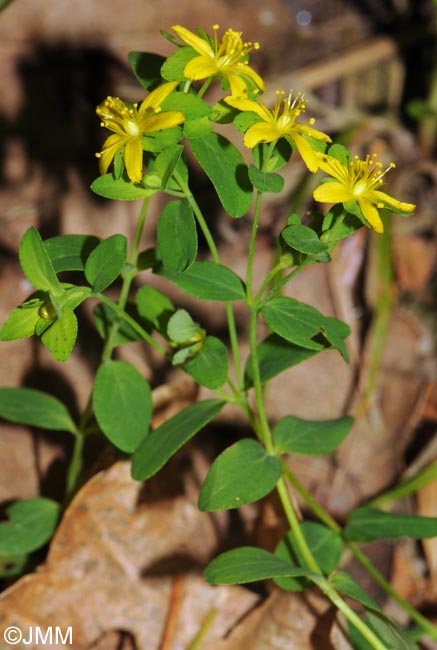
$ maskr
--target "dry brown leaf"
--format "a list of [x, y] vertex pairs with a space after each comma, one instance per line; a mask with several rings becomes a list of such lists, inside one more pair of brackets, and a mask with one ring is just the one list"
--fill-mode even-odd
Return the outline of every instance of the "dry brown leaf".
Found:
[[351, 650], [351, 647], [335, 619], [335, 614], [328, 601], [316, 593], [308, 592], [304, 595], [276, 590], [263, 604], [255, 609], [234, 629], [226, 640], [213, 642], [207, 646], [208, 650], [285, 650], [337, 650]]
[[[201, 568], [210, 559], [217, 544], [217, 530], [212, 517], [200, 513], [195, 505], [182, 495], [152, 500], [150, 493], [143, 496], [143, 485], [130, 479], [128, 462], [120, 462], [90, 480], [78, 494], [68, 509], [52, 542], [46, 562], [35, 574], [26, 576], [1, 595], [0, 602], [0, 629], [16, 624], [24, 631], [31, 626], [73, 628], [74, 647], [83, 650], [106, 635], [119, 630], [131, 634], [140, 650], [158, 650], [164, 631], [175, 571], [189, 573], [183, 579], [183, 593], [171, 650], [183, 650], [194, 637], [210, 609], [217, 609], [217, 614], [208, 638], [222, 638], [256, 601], [258, 596], [240, 587], [210, 587], [199, 574]], [[168, 490], [170, 481], [164, 477], [163, 491]]]

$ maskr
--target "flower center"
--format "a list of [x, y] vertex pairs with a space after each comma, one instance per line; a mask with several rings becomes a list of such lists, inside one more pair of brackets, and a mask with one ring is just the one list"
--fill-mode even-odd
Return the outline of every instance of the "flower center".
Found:
[[383, 183], [382, 177], [391, 169], [395, 167], [395, 164], [391, 162], [384, 171], [382, 168], [382, 163], [376, 160], [376, 153], [371, 156], [366, 156], [365, 160], [360, 160], [357, 155], [350, 164], [349, 171], [349, 176], [352, 187], [353, 194], [358, 197], [362, 195], [367, 191], [374, 189]]
[[137, 120], [136, 105], [132, 108], [126, 105], [123, 101], [116, 97], [109, 97], [97, 108], [97, 113], [102, 120], [101, 126], [105, 127], [118, 133], [123, 132], [130, 136], [135, 136], [139, 135], [141, 131]]
[[125, 129], [128, 134], [134, 136], [138, 135], [140, 132], [140, 130], [136, 122], [132, 120], [127, 120], [125, 123]]
[[259, 48], [259, 44], [250, 42], [244, 43], [241, 38], [241, 33], [230, 29], [227, 30], [219, 43], [217, 36], [218, 25], [214, 25], [214, 59], [216, 66], [220, 69], [232, 67], [241, 61], [251, 50]]

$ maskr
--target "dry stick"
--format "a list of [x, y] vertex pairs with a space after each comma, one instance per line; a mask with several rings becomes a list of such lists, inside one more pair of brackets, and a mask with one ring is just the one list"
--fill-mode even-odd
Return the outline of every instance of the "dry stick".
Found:
[[170, 650], [173, 646], [173, 642], [175, 635], [177, 622], [181, 604], [183, 581], [183, 575], [177, 574], [173, 581], [168, 612], [166, 618], [164, 630], [159, 650]]

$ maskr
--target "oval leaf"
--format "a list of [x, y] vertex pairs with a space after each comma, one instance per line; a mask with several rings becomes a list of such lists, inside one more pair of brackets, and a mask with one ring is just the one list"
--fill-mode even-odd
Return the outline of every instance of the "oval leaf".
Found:
[[213, 184], [221, 202], [227, 213], [233, 217], [241, 217], [248, 211], [252, 198], [252, 188], [248, 176], [248, 170], [239, 151], [227, 140], [222, 136], [213, 132], [204, 134], [200, 137], [190, 139], [191, 148], [195, 157]]
[[[265, 382], [277, 375], [288, 368], [299, 364], [318, 353], [318, 351], [300, 347], [293, 344], [274, 334], [272, 334], [259, 344], [258, 349], [258, 359], [260, 367], [261, 381]], [[253, 385], [252, 364], [251, 357], [249, 357], [245, 369], [245, 378], [246, 386], [249, 387]]]
[[48, 253], [46, 249], [39, 233], [34, 227], [30, 227], [24, 235], [20, 243], [19, 254], [20, 263], [25, 276], [34, 287], [41, 290], [52, 291], [56, 294], [62, 293], [62, 287], [57, 277]]
[[84, 269], [86, 260], [89, 255], [96, 247], [100, 241], [98, 237], [86, 235], [61, 235], [44, 240], [44, 244], [52, 262], [55, 272], [68, 271], [83, 271]]
[[349, 516], [344, 532], [345, 537], [350, 540], [368, 542], [377, 539], [395, 539], [401, 537], [409, 537], [415, 539], [424, 539], [437, 537], [437, 518], [433, 517], [426, 517], [386, 513], [373, 508], [362, 507], [355, 510]]
[[284, 297], [279, 297], [273, 299], [262, 308], [261, 312], [264, 319], [272, 330], [287, 340], [297, 345], [307, 348], [317, 350], [322, 350], [323, 346], [312, 339], [313, 337], [322, 332], [322, 328], [325, 322], [325, 318], [318, 310], [311, 306], [300, 302], [292, 298]]
[[328, 454], [334, 451], [343, 441], [348, 434], [353, 424], [354, 420], [350, 417], [346, 417], [330, 420], [307, 420], [292, 416], [286, 416], [278, 421], [274, 427], [273, 438], [275, 448], [278, 453], [295, 453], [309, 455]]
[[186, 408], [165, 422], [148, 435], [132, 456], [132, 477], [137, 480], [145, 480], [158, 472], [175, 453], [180, 448], [220, 412], [224, 405], [223, 401], [215, 399], [200, 401]]
[[327, 250], [329, 246], [327, 243], [321, 242], [316, 232], [312, 229], [306, 226], [299, 224], [287, 226], [281, 233], [282, 238], [288, 246], [296, 250], [305, 254], [316, 254]]
[[258, 500], [272, 491], [281, 475], [281, 465], [279, 459], [268, 454], [259, 442], [251, 439], [243, 439], [234, 444], [219, 455], [212, 465], [201, 490], [198, 503], [200, 511], [211, 511], [235, 508]]
[[287, 577], [310, 577], [316, 575], [307, 570], [299, 567], [294, 567], [261, 548], [249, 547], [241, 547], [224, 553], [213, 560], [204, 571], [204, 577], [210, 584], [242, 584], [270, 578]]
[[206, 261], [196, 261], [183, 273], [177, 275], [169, 272], [160, 266], [155, 272], [173, 282], [184, 291], [190, 295], [200, 299], [215, 301], [231, 301], [244, 300], [245, 296], [245, 289], [242, 280], [230, 269], [214, 262]]
[[34, 551], [44, 545], [53, 535], [59, 516], [60, 505], [50, 499], [42, 498], [35, 498], [17, 502], [10, 506], [6, 511], [9, 521], [0, 523], [0, 555], [9, 556], [15, 556], [24, 555]]
[[193, 263], [197, 254], [197, 233], [196, 224], [193, 213], [187, 201], [174, 201], [167, 203], [160, 215], [157, 226], [157, 239], [159, 255], [164, 269], [172, 273], [178, 274], [187, 270]]
[[11, 422], [28, 425], [50, 430], [68, 431], [74, 434], [76, 430], [75, 425], [63, 403], [54, 397], [50, 395], [34, 389], [26, 388], [0, 388], [0, 417]]
[[127, 249], [127, 238], [120, 234], [115, 234], [104, 240], [92, 251], [87, 260], [85, 266], [85, 277], [96, 293], [98, 293], [102, 291], [115, 281], [121, 272], [126, 261]]
[[254, 187], [261, 192], [280, 193], [284, 186], [284, 180], [280, 175], [275, 173], [262, 171], [253, 165], [249, 165], [249, 178]]
[[215, 337], [209, 336], [204, 340], [204, 345], [200, 352], [192, 359], [186, 363], [184, 367], [186, 371], [195, 381], [201, 385], [211, 389], [217, 389], [225, 383], [228, 373], [228, 355], [227, 348], [221, 340]]
[[130, 364], [120, 361], [109, 361], [101, 365], [97, 373], [93, 394], [93, 402], [96, 419], [103, 432], [114, 445], [125, 452], [133, 452], [148, 433], [152, 409], [151, 393], [149, 385], [143, 376]]
[[50, 351], [54, 358], [58, 361], [63, 362], [68, 359], [73, 349], [77, 337], [78, 325], [76, 317], [72, 309], [65, 305], [62, 310], [61, 317], [56, 319], [43, 333], [41, 337], [42, 342]]
[[135, 184], [123, 178], [116, 178], [111, 174], [106, 174], [99, 177], [91, 184], [91, 190], [98, 195], [108, 199], [121, 200], [135, 200], [153, 195], [158, 190], [155, 188], [147, 188], [140, 184]]
[[154, 86], [158, 85], [161, 80], [161, 67], [165, 61], [165, 58], [161, 55], [145, 52], [132, 51], [128, 55], [128, 61], [136, 78], [143, 87], [148, 90], [152, 90]]

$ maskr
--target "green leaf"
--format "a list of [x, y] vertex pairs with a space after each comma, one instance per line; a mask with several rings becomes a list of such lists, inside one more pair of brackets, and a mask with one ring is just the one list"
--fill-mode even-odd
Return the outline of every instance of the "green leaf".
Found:
[[159, 218], [157, 226], [157, 238], [158, 250], [164, 270], [178, 274], [187, 270], [193, 263], [197, 254], [197, 243], [198, 245], [196, 224], [192, 210], [187, 200], [168, 202], [163, 209]]
[[322, 350], [324, 346], [320, 343], [316, 342], [313, 338], [322, 332], [322, 328], [325, 322], [325, 317], [315, 308], [288, 297], [277, 297], [268, 302], [261, 310], [262, 315], [267, 324], [273, 331], [292, 343], [307, 348], [315, 350]]
[[76, 340], [78, 328], [77, 320], [73, 310], [66, 305], [63, 306], [61, 317], [57, 318], [42, 334], [41, 338], [42, 342], [50, 351], [54, 358], [58, 361], [63, 362], [68, 359], [73, 349]]
[[212, 336], [206, 336], [203, 346], [199, 353], [186, 363], [184, 367], [187, 373], [199, 384], [208, 388], [213, 389], [218, 388], [224, 384], [228, 375], [228, 355], [227, 348], [221, 340]]
[[[330, 574], [338, 565], [342, 556], [343, 544], [339, 534], [318, 523], [309, 521], [301, 523], [301, 529], [304, 537], [311, 552], [320, 568], [325, 575]], [[278, 545], [275, 551], [276, 556], [292, 565], [306, 566], [306, 562], [302, 555], [296, 542], [293, 534], [290, 530], [285, 536]], [[307, 580], [299, 578], [287, 578], [276, 579], [275, 581], [280, 588], [290, 591], [300, 591], [308, 586]]]
[[36, 288], [41, 290], [50, 291], [58, 295], [62, 293], [62, 287], [57, 277], [52, 263], [39, 233], [34, 227], [30, 227], [24, 235], [20, 243], [19, 254], [20, 263], [24, 273], [29, 282]]
[[339, 144], [333, 144], [329, 149], [327, 153], [331, 156], [337, 159], [341, 162], [348, 168], [350, 161], [351, 158], [349, 150], [343, 145]]
[[140, 288], [135, 295], [135, 299], [139, 315], [146, 321], [151, 323], [156, 330], [162, 334], [166, 333], [168, 320], [171, 315], [175, 310], [175, 308], [171, 301], [161, 292], [155, 288], [147, 285]]
[[180, 159], [183, 151], [183, 146], [179, 144], [174, 144], [166, 149], [158, 155], [153, 163], [153, 173], [157, 174], [161, 179], [160, 187], [164, 188], [167, 186], [168, 182]]
[[57, 524], [60, 509], [59, 504], [49, 499], [43, 498], [35, 498], [16, 502], [6, 510], [9, 521], [0, 523], [0, 554], [13, 556], [24, 555], [34, 551], [44, 545], [52, 536]]
[[151, 90], [161, 82], [161, 68], [166, 59], [162, 56], [154, 53], [131, 51], [128, 55], [128, 60], [134, 74], [141, 85], [147, 90]]
[[201, 137], [213, 133], [213, 128], [210, 119], [207, 117], [203, 117], [195, 120], [189, 120], [184, 123], [183, 127], [184, 135], [189, 139], [193, 139]]
[[223, 553], [213, 560], [204, 571], [204, 577], [210, 584], [242, 584], [272, 578], [313, 576], [312, 572], [299, 567], [294, 567], [261, 548], [247, 547], [240, 547]]
[[[275, 334], [272, 334], [260, 343], [258, 347], [258, 358], [260, 367], [261, 379], [263, 383], [284, 371], [285, 369], [299, 364], [315, 355], [318, 351], [305, 348], [299, 347], [287, 341]], [[246, 364], [245, 373], [245, 378], [246, 386], [249, 387], [253, 385], [252, 367], [251, 357], [249, 357]]]
[[283, 190], [284, 184], [284, 179], [278, 174], [270, 172], [266, 172], [253, 165], [249, 165], [249, 178], [254, 187], [261, 192], [279, 193]]
[[177, 286], [190, 295], [200, 299], [214, 301], [231, 301], [244, 300], [245, 296], [245, 289], [242, 280], [230, 269], [214, 262], [206, 261], [196, 261], [183, 274], [178, 274], [170, 273], [161, 267], [155, 270], [156, 273], [174, 282]]
[[314, 230], [304, 225], [299, 224], [297, 225], [290, 225], [283, 229], [281, 236], [285, 243], [293, 249], [305, 254], [312, 255], [322, 252], [328, 249], [328, 244], [321, 241]]
[[371, 610], [372, 611], [367, 611], [366, 616], [370, 626], [386, 645], [389, 650], [419, 650], [418, 646], [414, 641], [396, 622], [390, 619], [380, 612], [376, 612]]
[[91, 190], [96, 194], [105, 198], [119, 200], [135, 200], [151, 196], [158, 190], [155, 188], [147, 188], [140, 184], [135, 184], [130, 181], [125, 179], [124, 177], [117, 179], [111, 174], [106, 174], [99, 177], [91, 184]]
[[220, 412], [225, 403], [220, 400], [213, 399], [202, 401], [189, 406], [165, 422], [147, 436], [132, 456], [132, 477], [137, 480], [143, 481], [157, 473], [178, 450], [210, 421]]
[[48, 294], [41, 292], [37, 292], [43, 295], [45, 299], [38, 299], [32, 298], [13, 310], [3, 325], [0, 330], [0, 340], [7, 341], [30, 337], [35, 334], [35, 328], [37, 323], [40, 319], [40, 309], [46, 300], [48, 300]]
[[225, 211], [232, 217], [240, 217], [247, 213], [252, 199], [252, 188], [248, 178], [248, 170], [239, 151], [227, 140], [221, 135], [214, 133], [208, 133], [199, 137], [190, 139], [190, 143], [194, 156], [214, 186]]
[[75, 425], [69, 413], [63, 403], [54, 397], [50, 395], [34, 389], [26, 388], [0, 388], [0, 417], [11, 422], [28, 425], [50, 430], [64, 431], [68, 431], [74, 434], [76, 430]]
[[[113, 324], [118, 317], [117, 313], [108, 305], [100, 303], [94, 307], [93, 312], [96, 328], [102, 339], [106, 341]], [[118, 325], [118, 329], [113, 342], [115, 347], [130, 342], [143, 340], [140, 334], [129, 325], [125, 320], [121, 319]], [[128, 304], [125, 309], [125, 311], [147, 329], [148, 323], [144, 323], [138, 316], [135, 306]]]
[[[263, 166], [264, 171], [271, 172], [276, 171], [284, 167], [288, 162], [292, 153], [292, 148], [285, 138], [281, 138], [275, 145], [273, 152], [270, 151], [270, 143], [261, 143], [254, 148], [253, 151], [254, 159], [258, 167]], [[245, 113], [245, 115], [256, 115], [252, 113]], [[266, 164], [265, 162], [269, 152], [269, 158]]]
[[344, 342], [344, 339], [350, 335], [350, 328], [347, 324], [332, 317], [326, 317], [325, 322], [322, 328], [322, 331], [326, 339], [338, 350], [345, 361], [348, 362], [349, 358], [348, 352]]
[[101, 292], [116, 280], [120, 274], [125, 264], [127, 253], [127, 238], [120, 234], [115, 234], [100, 242], [98, 246], [92, 251], [87, 260], [85, 266], [85, 276], [95, 293]]
[[177, 126], [162, 131], [158, 131], [142, 137], [142, 146], [145, 151], [157, 153], [163, 151], [169, 147], [174, 145], [181, 140], [183, 133], [181, 127]]
[[199, 331], [199, 325], [195, 323], [188, 312], [183, 309], [178, 309], [171, 317], [168, 322], [167, 329], [167, 334], [169, 339], [177, 343], [184, 343], [190, 341], [198, 335]]
[[85, 266], [86, 259], [96, 247], [100, 241], [98, 237], [87, 235], [63, 235], [46, 239], [44, 243], [54, 268], [55, 272], [68, 271], [83, 271]]
[[193, 48], [187, 46], [183, 46], [171, 54], [166, 60], [161, 69], [161, 76], [167, 81], [185, 81], [184, 70], [185, 67], [190, 60], [199, 55]]
[[108, 361], [101, 365], [97, 373], [93, 393], [93, 403], [96, 419], [102, 431], [115, 446], [125, 452], [133, 452], [148, 434], [152, 410], [151, 390], [147, 381], [134, 367], [124, 361]]
[[281, 475], [281, 465], [279, 459], [268, 454], [260, 443], [252, 439], [247, 438], [239, 441], [228, 448], [217, 457], [210, 469], [201, 490], [199, 498], [199, 510], [204, 511], [210, 511], [237, 508], [241, 506], [258, 500], [270, 493], [274, 488]]
[[355, 581], [349, 574], [343, 571], [337, 571], [330, 581], [336, 588], [340, 592], [362, 604], [367, 608], [377, 611], [381, 611], [377, 604]]
[[344, 536], [351, 541], [356, 541], [369, 542], [376, 539], [395, 539], [401, 537], [407, 537], [415, 539], [423, 539], [432, 538], [437, 536], [437, 518], [433, 517], [424, 517], [409, 515], [402, 515], [383, 512], [373, 508], [366, 507], [362, 507], [353, 511], [348, 518], [347, 524], [344, 530]]
[[349, 236], [354, 232], [362, 227], [362, 221], [357, 218], [353, 215], [348, 213], [344, 216], [345, 211], [342, 204], [335, 204], [328, 212], [324, 218], [322, 227], [323, 233], [321, 236], [321, 240], [331, 244]]
[[164, 101], [161, 106], [163, 111], [181, 111], [185, 116], [185, 120], [195, 120], [200, 118], [210, 116], [212, 109], [209, 104], [196, 95], [189, 93], [174, 91]]
[[273, 431], [273, 442], [277, 453], [294, 453], [308, 455], [328, 454], [333, 452], [344, 440], [352, 427], [354, 420], [350, 417], [346, 417], [330, 420], [307, 420], [292, 416], [287, 416], [277, 421]]

